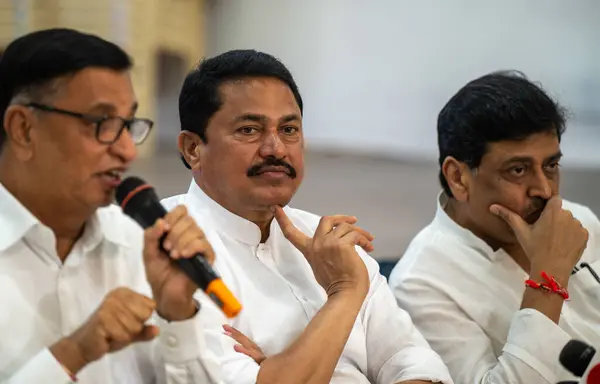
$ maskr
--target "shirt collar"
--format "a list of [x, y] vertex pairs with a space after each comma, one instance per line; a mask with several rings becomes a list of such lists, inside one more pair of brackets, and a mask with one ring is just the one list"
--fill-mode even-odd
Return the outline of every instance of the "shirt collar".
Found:
[[495, 251], [484, 241], [469, 230], [459, 225], [446, 213], [445, 208], [448, 202], [449, 198], [443, 191], [438, 195], [437, 202], [437, 208], [434, 220], [434, 225], [438, 226], [444, 233], [450, 233], [459, 238], [462, 243], [477, 250], [482, 254], [494, 261], [498, 257], [500, 253], [503, 253], [502, 249]]
[[[30, 230], [37, 226], [45, 226], [25, 207], [0, 183], [0, 229], [0, 251], [4, 251], [25, 237]], [[95, 247], [104, 239], [119, 245], [127, 245], [127, 240], [124, 234], [115, 224], [111, 215], [100, 211], [112, 209], [110, 208], [100, 208], [90, 219], [86, 224], [83, 235], [80, 240], [86, 250]]]
[[0, 228], [3, 228], [0, 232], [0, 251], [5, 250], [24, 237], [28, 231], [39, 223], [39, 220], [30, 213], [0, 182]]
[[198, 213], [203, 212], [210, 215], [214, 222], [211, 222], [220, 232], [225, 233], [233, 238], [249, 245], [255, 246], [259, 244], [261, 239], [261, 233], [260, 229], [256, 224], [237, 215], [231, 212], [210, 198], [197, 184], [193, 179], [187, 194], [190, 199], [186, 199], [189, 206]]

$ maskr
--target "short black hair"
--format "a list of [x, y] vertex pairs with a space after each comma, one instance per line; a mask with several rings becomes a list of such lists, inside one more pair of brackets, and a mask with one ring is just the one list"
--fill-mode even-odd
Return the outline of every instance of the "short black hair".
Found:
[[[107, 68], [119, 71], [131, 69], [132, 63], [130, 57], [118, 46], [97, 36], [66, 28], [52, 28], [33, 32], [20, 37], [9, 44], [4, 51], [0, 60], [0, 115], [2, 119], [13, 98], [20, 93], [27, 90], [44, 95], [46, 88], [55, 80], [78, 72], [89, 67], [98, 67]], [[3, 126], [0, 130], [0, 150], [6, 140], [6, 132]]]
[[[522, 140], [533, 134], [545, 132], [555, 132], [560, 139], [565, 130], [566, 110], [544, 92], [541, 86], [530, 81], [522, 72], [512, 70], [494, 72], [471, 81], [458, 91], [443, 108], [438, 116], [437, 129], [440, 167], [447, 157], [451, 156], [464, 163], [473, 169], [479, 166], [482, 158], [487, 151], [489, 143], [508, 140]], [[453, 197], [448, 184], [440, 168], [439, 180], [445, 193]]]
[[[251, 77], [272, 77], [280, 80], [289, 86], [301, 111], [303, 110], [303, 102], [297, 86], [288, 68], [279, 60], [272, 55], [254, 50], [232, 50], [202, 61], [185, 78], [179, 97], [179, 106], [180, 128], [197, 134], [206, 143], [206, 129], [211, 118], [221, 107], [223, 102], [218, 88], [225, 82]], [[186, 161], [181, 157], [187, 168], [190, 168]]]

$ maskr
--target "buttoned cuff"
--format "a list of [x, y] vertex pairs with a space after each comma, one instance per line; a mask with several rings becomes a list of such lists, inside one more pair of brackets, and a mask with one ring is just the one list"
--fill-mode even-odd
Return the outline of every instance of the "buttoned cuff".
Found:
[[203, 327], [201, 315], [202, 309], [193, 317], [185, 321], [169, 322], [157, 315], [157, 324], [160, 329], [159, 342], [161, 352], [165, 362], [175, 364], [181, 364], [197, 359], [202, 356], [206, 348], [206, 344], [203, 331]]
[[565, 331], [547, 317], [540, 312], [534, 309], [527, 308], [518, 311], [513, 318], [506, 343], [503, 349], [503, 351], [514, 356], [540, 374], [547, 381], [552, 383], [558, 380], [564, 370], [558, 362], [558, 358], [562, 349], [571, 338]]
[[409, 347], [403, 349], [391, 358], [383, 365], [377, 378], [377, 383], [395, 383], [416, 380], [420, 380], [435, 383], [452, 384], [454, 383], [446, 366], [439, 355], [431, 349], [422, 347]]
[[8, 383], [15, 384], [37, 383], [60, 384], [68, 384], [73, 383], [70, 377], [53, 355], [48, 349], [44, 349], [31, 359], [13, 375], [12, 375]]

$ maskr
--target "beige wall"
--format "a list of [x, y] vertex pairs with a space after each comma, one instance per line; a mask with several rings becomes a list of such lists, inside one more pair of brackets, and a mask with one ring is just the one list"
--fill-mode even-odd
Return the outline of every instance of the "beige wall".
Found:
[[[204, 0], [17, 0], [0, 0], [0, 49], [17, 36], [32, 30], [61, 26], [77, 29], [96, 34], [119, 44], [125, 48], [134, 60], [133, 81], [140, 104], [139, 115], [155, 119], [154, 107], [156, 102], [156, 60], [159, 52], [166, 51], [181, 56], [189, 69], [201, 58], [205, 49]], [[155, 135], [152, 135], [140, 149], [140, 156], [152, 155], [156, 149]], [[157, 125], [155, 130], [160, 129]]]

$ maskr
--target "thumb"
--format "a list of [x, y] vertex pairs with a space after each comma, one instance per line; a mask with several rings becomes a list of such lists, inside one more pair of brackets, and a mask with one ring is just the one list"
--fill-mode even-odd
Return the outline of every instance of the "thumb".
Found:
[[294, 226], [294, 225], [284, 212], [283, 208], [279, 206], [274, 206], [274, 213], [275, 217], [286, 239], [290, 241], [297, 249], [304, 253], [310, 248], [311, 239]]
[[160, 330], [157, 326], [153, 325], [145, 325], [141, 332], [134, 338], [134, 342], [142, 342], [149, 341], [153, 339], [159, 335], [160, 331]]
[[498, 204], [493, 204], [490, 208], [490, 212], [503, 219], [512, 229], [516, 236], [520, 237], [525, 234], [529, 227], [529, 226], [519, 215], [505, 207]]

